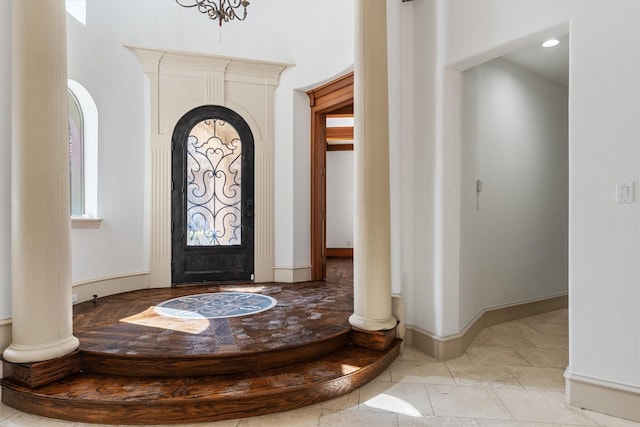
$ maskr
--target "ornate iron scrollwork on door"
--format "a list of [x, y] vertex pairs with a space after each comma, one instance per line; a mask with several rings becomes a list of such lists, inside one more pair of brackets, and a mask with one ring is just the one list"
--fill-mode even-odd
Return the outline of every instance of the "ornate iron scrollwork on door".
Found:
[[236, 129], [228, 123], [219, 119], [212, 118], [203, 120], [195, 125], [191, 130], [187, 142], [186, 191], [187, 246], [225, 246], [240, 245], [242, 241], [242, 217], [241, 213], [242, 193], [241, 189], [242, 171], [241, 165], [242, 155], [242, 142]]

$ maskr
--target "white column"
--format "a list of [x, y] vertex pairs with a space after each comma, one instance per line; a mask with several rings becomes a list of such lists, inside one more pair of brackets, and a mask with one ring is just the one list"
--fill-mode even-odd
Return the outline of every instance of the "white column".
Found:
[[4, 352], [4, 359], [14, 363], [27, 363], [52, 359], [73, 352], [80, 344], [72, 333], [70, 220], [66, 24], [65, 0], [21, 0], [13, 2], [12, 23], [12, 181], [12, 344]]
[[393, 329], [397, 321], [391, 314], [390, 233], [389, 153], [386, 11], [386, 0], [356, 0], [354, 87], [355, 143], [354, 147], [355, 167], [354, 280], [354, 313], [350, 318], [351, 325], [359, 329], [372, 331]]

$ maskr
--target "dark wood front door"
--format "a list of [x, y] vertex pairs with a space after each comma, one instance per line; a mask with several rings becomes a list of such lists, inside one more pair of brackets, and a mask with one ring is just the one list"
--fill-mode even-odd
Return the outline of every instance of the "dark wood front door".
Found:
[[202, 106], [190, 111], [181, 118], [174, 131], [172, 141], [172, 284], [229, 281], [249, 281], [253, 279], [254, 267], [254, 140], [249, 126], [241, 116], [226, 107], [218, 106]]

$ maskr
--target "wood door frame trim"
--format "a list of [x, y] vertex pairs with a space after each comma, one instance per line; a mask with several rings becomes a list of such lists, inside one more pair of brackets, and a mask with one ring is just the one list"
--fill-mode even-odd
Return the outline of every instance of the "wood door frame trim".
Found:
[[353, 258], [353, 248], [327, 248], [326, 251], [327, 256], [330, 257], [349, 258]]
[[326, 133], [326, 141], [353, 141], [354, 137], [354, 131], [353, 127], [328, 127]]
[[353, 90], [354, 82], [353, 71], [328, 83], [306, 92], [310, 99], [311, 115], [311, 171], [310, 214], [311, 218], [310, 231], [312, 280], [324, 280], [326, 271], [326, 154], [327, 150], [326, 135], [326, 115], [333, 113], [342, 114], [346, 111], [353, 110]]
[[328, 152], [329, 151], [353, 151], [354, 149], [354, 145], [352, 144], [328, 144], [326, 148]]

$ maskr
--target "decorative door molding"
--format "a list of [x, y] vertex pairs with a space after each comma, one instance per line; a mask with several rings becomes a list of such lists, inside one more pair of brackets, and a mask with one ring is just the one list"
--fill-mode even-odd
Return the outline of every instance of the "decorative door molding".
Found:
[[274, 157], [274, 93], [279, 81], [280, 73], [289, 65], [278, 63], [249, 60], [203, 54], [152, 49], [128, 46], [140, 57], [145, 75], [149, 80], [150, 161], [149, 229], [150, 247], [150, 286], [171, 286], [171, 136], [178, 121], [186, 112], [203, 105], [221, 105], [236, 111], [247, 121], [253, 134], [255, 143], [255, 282], [272, 282], [274, 273], [274, 184], [273, 179]]

